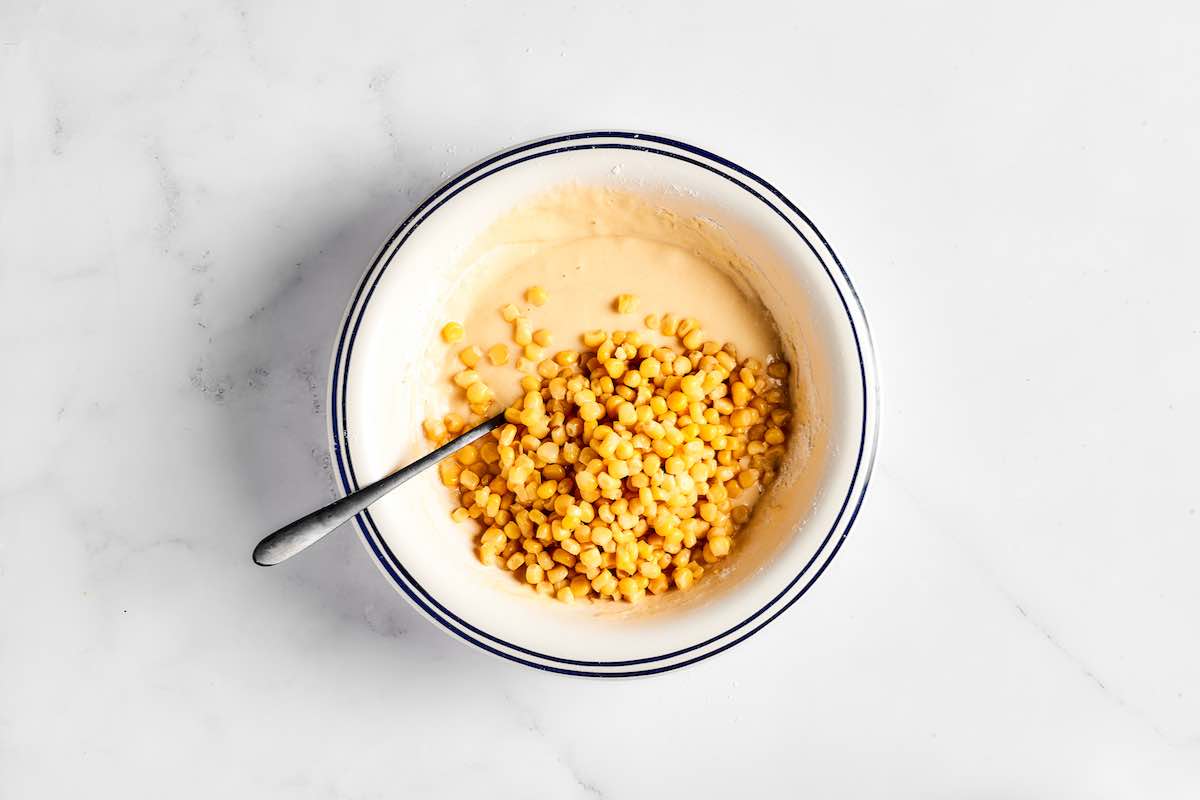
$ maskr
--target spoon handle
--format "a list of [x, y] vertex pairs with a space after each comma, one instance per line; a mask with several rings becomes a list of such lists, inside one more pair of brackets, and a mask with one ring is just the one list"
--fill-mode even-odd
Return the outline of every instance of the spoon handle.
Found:
[[322, 538], [401, 484], [465, 446], [479, 439], [505, 423], [505, 415], [501, 413], [391, 474], [354, 492], [283, 527], [261, 540], [253, 551], [253, 561], [260, 566], [273, 566], [293, 556]]

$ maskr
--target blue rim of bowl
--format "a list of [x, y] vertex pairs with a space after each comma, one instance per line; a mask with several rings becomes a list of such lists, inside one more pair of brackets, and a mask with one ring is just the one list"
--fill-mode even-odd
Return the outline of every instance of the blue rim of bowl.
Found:
[[[404, 243], [427, 217], [463, 190], [493, 174], [537, 158], [581, 150], [631, 150], [673, 158], [722, 176], [769, 207], [805, 244], [827, 274], [841, 302], [855, 340], [861, 385], [862, 421], [854, 470], [837, 517], [812, 557], [778, 594], [741, 622], [701, 642], [657, 656], [614, 661], [570, 659], [532, 651], [485, 632], [448, 610], [415, 580], [387, 545], [368, 510], [355, 517], [362, 539], [388, 577], [419, 611], [450, 633], [498, 657], [541, 670], [570, 675], [607, 678], [644, 676], [678, 669], [716, 655], [749, 638], [791, 607], [819, 578], [839, 550], [858, 515], [873, 469], [879, 426], [879, 395], [872, 339], [862, 304], [845, 270], [825, 237], [800, 209], [771, 184], [737, 164], [701, 148], [660, 135], [623, 131], [590, 131], [549, 137], [511, 147], [465, 169], [429, 195], [387, 239], [361, 280], [348, 307], [331, 364], [330, 446], [343, 493], [359, 489], [352, 461], [345, 412], [349, 368], [357, 333], [376, 286]], [[828, 254], [845, 286], [841, 286], [825, 257], [790, 217], [772, 201], [772, 197], [805, 224]], [[822, 562], [798, 591], [788, 597], [820, 558]]]

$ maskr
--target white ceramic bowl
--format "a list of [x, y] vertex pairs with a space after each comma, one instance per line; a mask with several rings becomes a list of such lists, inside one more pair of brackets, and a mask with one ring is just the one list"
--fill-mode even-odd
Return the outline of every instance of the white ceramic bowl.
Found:
[[682, 667], [726, 650], [759, 630], [802, 596], [832, 560], [855, 519], [870, 476], [877, 439], [878, 398], [873, 351], [864, 313], [849, 279], [826, 240], [802, 211], [764, 180], [720, 156], [666, 137], [626, 132], [589, 132], [557, 136], [513, 147], [472, 166], [435, 191], [387, 240], [362, 280], [346, 313], [332, 363], [331, 450], [342, 490], [348, 493], [394, 469], [400, 456], [418, 445], [420, 419], [418, 347], [439, 324], [438, 308], [453, 287], [449, 266], [490, 222], [525, 199], [570, 182], [630, 189], [679, 214], [706, 217], [722, 227], [757, 268], [748, 279], [776, 319], [793, 369], [793, 393], [813, 421], [811, 439], [793, 447], [780, 479], [756, 509], [753, 525], [730, 558], [687, 591], [651, 598], [635, 607], [619, 603], [562, 604], [534, 594], [503, 571], [478, 563], [468, 531], [448, 519], [450, 500], [432, 470], [384, 499], [357, 519], [364, 544], [388, 580], [427, 617], [453, 635], [501, 657], [544, 670], [597, 677], [648, 675]]

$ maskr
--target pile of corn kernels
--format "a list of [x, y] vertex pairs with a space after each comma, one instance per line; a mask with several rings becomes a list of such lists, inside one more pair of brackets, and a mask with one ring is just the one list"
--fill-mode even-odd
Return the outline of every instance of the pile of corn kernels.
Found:
[[[637, 602], [647, 594], [689, 589], [712, 566], [730, 553], [760, 491], [773, 480], [785, 453], [791, 415], [784, 382], [789, 368], [783, 360], [739, 359], [734, 344], [708, 341], [696, 319], [651, 314], [644, 317], [645, 334], [636, 330], [590, 331], [581, 334], [582, 348], [547, 353], [553, 338], [508, 304], [500, 312], [512, 326], [522, 397], [504, 411], [507, 423], [475, 445], [468, 445], [438, 467], [442, 482], [457, 495], [453, 520], [479, 525], [478, 554], [481, 562], [506, 569], [540, 593], [569, 603], [586, 597]], [[513, 354], [503, 342], [485, 350], [470, 344], [458, 352], [465, 369], [452, 376], [476, 418], [488, 416], [496, 395], [473, 368], [486, 356], [493, 365], [507, 364]], [[439, 445], [470, 427], [460, 415], [452, 413], [424, 422], [425, 436]], [[461, 342], [465, 334], [462, 324], [450, 322], [440, 332], [445, 343]], [[623, 294], [614, 299], [615, 311], [633, 314], [639, 299]], [[527, 301], [538, 307], [548, 300], [545, 290], [535, 286], [526, 292]], [[678, 347], [650, 342], [656, 333]]]

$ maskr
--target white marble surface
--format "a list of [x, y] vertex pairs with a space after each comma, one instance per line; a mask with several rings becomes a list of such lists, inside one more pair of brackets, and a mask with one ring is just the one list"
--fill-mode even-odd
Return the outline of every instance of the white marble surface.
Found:
[[[540, 3], [28, 3], [9, 0], [0, 10], [0, 344], [6, 455], [0, 462], [0, 797], [358, 798], [409, 796], [603, 798], [695, 796], [958, 798], [1193, 798], [1200, 795], [1200, 492], [1194, 450], [1200, 441], [1200, 275], [1195, 230], [1200, 161], [1200, 15], [1195, 4], [892, 4]], [[492, 660], [424, 623], [379, 577], [354, 536], [337, 536], [289, 565], [263, 572], [247, 558], [258, 536], [333, 492], [324, 445], [323, 391], [331, 336], [353, 283], [388, 230], [446, 175], [499, 147], [547, 133], [609, 125], [663, 131], [729, 155], [772, 180], [810, 212], [848, 265], [872, 320], [882, 363], [884, 427], [877, 473], [855, 531], [824, 577], [794, 609], [749, 642], [679, 675], [617, 684], [557, 678]]]

